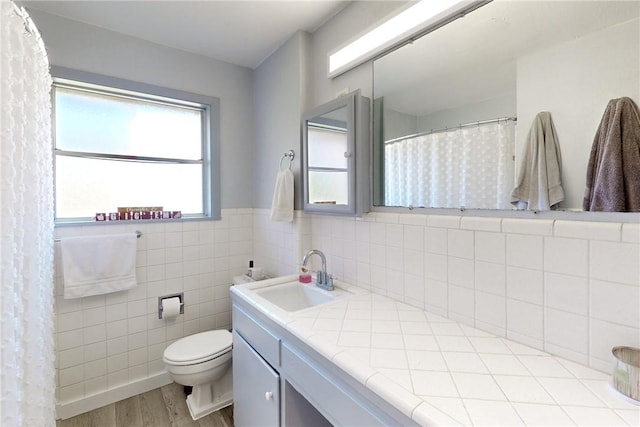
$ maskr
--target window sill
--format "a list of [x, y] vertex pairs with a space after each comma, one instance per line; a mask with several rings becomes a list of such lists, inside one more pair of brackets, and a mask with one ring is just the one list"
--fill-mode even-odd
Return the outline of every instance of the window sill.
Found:
[[56, 228], [59, 227], [86, 226], [105, 226], [119, 225], [148, 224], [157, 224], [178, 223], [200, 221], [220, 220], [220, 217], [193, 215], [185, 216], [179, 219], [160, 219], [138, 220], [108, 221], [98, 221], [88, 218], [79, 218], [59, 220], [55, 220], [54, 224]]

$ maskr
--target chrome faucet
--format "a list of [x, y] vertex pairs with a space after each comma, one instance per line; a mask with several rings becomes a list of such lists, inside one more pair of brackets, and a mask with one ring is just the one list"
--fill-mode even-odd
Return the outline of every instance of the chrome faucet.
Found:
[[309, 250], [304, 256], [302, 260], [302, 267], [306, 267], [310, 257], [315, 254], [321, 258], [322, 265], [321, 270], [317, 272], [316, 282], [316, 286], [317, 286], [325, 290], [331, 291], [334, 290], [333, 279], [331, 275], [326, 273], [326, 259], [324, 254], [319, 250]]

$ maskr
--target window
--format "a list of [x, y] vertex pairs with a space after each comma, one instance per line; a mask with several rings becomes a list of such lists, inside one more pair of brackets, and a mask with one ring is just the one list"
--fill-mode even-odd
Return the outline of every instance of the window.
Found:
[[91, 219], [98, 213], [116, 212], [118, 207], [131, 206], [160, 206], [166, 211], [181, 211], [184, 217], [220, 217], [218, 140], [219, 118], [219, 101], [213, 98], [92, 74], [54, 67], [54, 131], [56, 221], [74, 221]]

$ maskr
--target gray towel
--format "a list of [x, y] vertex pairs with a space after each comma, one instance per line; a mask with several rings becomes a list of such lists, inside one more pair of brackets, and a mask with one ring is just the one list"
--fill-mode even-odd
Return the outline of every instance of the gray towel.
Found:
[[586, 211], [632, 212], [640, 212], [640, 115], [638, 108], [630, 98], [624, 97], [609, 101], [595, 136], [588, 165], [585, 194], [582, 208]]
[[511, 203], [519, 209], [542, 211], [551, 209], [565, 198], [561, 182], [561, 154], [555, 129], [549, 112], [540, 112], [535, 117], [528, 135], [522, 163], [518, 176], [517, 184], [511, 195]]

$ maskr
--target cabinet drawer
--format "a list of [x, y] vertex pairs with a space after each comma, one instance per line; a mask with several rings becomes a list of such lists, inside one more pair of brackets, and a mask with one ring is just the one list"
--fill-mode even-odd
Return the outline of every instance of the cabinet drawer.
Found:
[[233, 329], [245, 339], [265, 360], [273, 366], [280, 366], [280, 339], [274, 335], [269, 331], [260, 325], [259, 321], [253, 318], [241, 308], [237, 305], [233, 305], [232, 318]]

